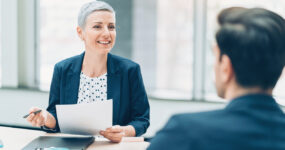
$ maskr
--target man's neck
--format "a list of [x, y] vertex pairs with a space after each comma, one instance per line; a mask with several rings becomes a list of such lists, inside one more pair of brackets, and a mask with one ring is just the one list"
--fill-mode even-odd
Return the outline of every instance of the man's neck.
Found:
[[265, 94], [272, 95], [272, 93], [273, 89], [269, 89], [265, 90], [261, 88], [257, 87], [249, 88], [244, 88], [237, 86], [233, 87], [231, 87], [227, 88], [227, 91], [225, 93], [225, 99], [230, 100], [231, 100], [238, 97], [245, 95], [252, 94]]

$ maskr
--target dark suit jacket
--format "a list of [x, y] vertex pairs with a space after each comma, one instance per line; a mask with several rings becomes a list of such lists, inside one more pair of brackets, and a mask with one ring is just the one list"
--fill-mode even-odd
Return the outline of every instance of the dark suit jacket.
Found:
[[[118, 56], [113, 55], [109, 53], [107, 60], [107, 99], [113, 99], [113, 125], [131, 125], [135, 128], [136, 136], [139, 136], [146, 132], [149, 125], [149, 105], [147, 95], [144, 86], [139, 65], [127, 59], [122, 58]], [[67, 59], [60, 62], [55, 65], [54, 70], [50, 91], [49, 104], [47, 110], [57, 119], [55, 105], [64, 104], [76, 104], [78, 97], [78, 92], [80, 81], [80, 75], [84, 56], [85, 52], [81, 54]], [[57, 120], [56, 129], [56, 131], [60, 131]]]
[[151, 141], [149, 150], [226, 150], [285, 150], [285, 115], [271, 96], [259, 94], [255, 94], [253, 95], [248, 95], [237, 98], [230, 102], [225, 109], [199, 113], [192, 113], [176, 115], [171, 118], [163, 129], [157, 133], [157, 134]]

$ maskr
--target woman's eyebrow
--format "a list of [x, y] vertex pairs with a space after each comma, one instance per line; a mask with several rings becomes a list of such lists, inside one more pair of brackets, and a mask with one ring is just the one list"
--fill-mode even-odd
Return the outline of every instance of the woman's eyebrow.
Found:
[[103, 24], [104, 23], [100, 22], [93, 21], [93, 23]]
[[[103, 22], [99, 22], [93, 21], [93, 23], [103, 24]], [[114, 22], [110, 22], [109, 24], [116, 24]]]

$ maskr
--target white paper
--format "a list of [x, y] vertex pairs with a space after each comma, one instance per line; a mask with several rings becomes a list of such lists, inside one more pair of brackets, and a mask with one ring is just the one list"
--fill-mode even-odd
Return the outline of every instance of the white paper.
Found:
[[85, 135], [99, 135], [99, 131], [101, 130], [105, 130], [107, 128], [112, 126], [112, 122], [113, 104], [112, 99], [108, 100], [102, 101], [96, 101], [92, 103], [81, 104], [61, 105], [56, 105], [56, 109], [59, 126], [62, 133], [78, 134]]

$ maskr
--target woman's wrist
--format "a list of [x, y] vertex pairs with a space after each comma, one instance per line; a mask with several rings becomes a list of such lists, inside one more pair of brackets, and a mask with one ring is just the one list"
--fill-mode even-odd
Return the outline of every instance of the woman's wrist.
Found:
[[122, 127], [124, 128], [125, 136], [128, 137], [132, 137], [136, 136], [135, 128], [131, 125], [126, 126]]

